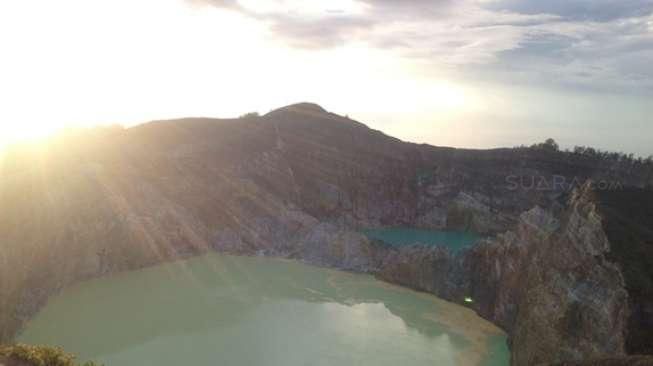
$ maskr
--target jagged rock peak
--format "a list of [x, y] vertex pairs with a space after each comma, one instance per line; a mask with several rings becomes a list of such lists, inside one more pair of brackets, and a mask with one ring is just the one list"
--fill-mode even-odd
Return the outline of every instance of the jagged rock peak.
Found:
[[570, 199], [570, 203], [572, 204], [580, 202], [592, 202], [596, 200], [594, 189], [594, 182], [590, 179], [588, 179], [580, 186], [574, 189]]

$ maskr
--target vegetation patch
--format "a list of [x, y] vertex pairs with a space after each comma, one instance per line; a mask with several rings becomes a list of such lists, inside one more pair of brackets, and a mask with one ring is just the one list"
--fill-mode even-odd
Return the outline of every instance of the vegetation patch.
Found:
[[604, 219], [603, 224], [606, 233], [611, 244], [611, 250], [607, 258], [619, 264], [622, 270], [631, 302], [631, 316], [627, 344], [628, 352], [632, 354], [653, 354], [653, 315], [651, 311], [653, 307], [653, 191], [646, 189], [628, 188], [623, 190], [611, 191], [598, 191], [599, 201], [599, 208]]
[[95, 366], [100, 366], [91, 361], [80, 364], [75, 361], [75, 356], [71, 355], [56, 347], [42, 346], [36, 346], [20, 344], [9, 346], [4, 346], [0, 347], [0, 362], [5, 358], [9, 366]]

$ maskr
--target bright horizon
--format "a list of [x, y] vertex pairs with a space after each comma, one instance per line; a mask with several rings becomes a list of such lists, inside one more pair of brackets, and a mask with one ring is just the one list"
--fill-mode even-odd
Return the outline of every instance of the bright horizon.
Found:
[[0, 3], [0, 81], [0, 145], [46, 136], [63, 128], [115, 124], [130, 126], [151, 120], [198, 116], [233, 117], [255, 111], [261, 113], [290, 104], [304, 101], [317, 103], [337, 114], [348, 115], [386, 133], [408, 141], [458, 147], [487, 148], [535, 143], [551, 136], [563, 146], [586, 145], [645, 156], [653, 154], [653, 102], [653, 70], [653, 18], [648, 0], [633, 1], [632, 11], [611, 15], [608, 2], [580, 11], [575, 8], [535, 6], [525, 9], [503, 0], [470, 0], [437, 3], [415, 0], [411, 4], [346, 0], [330, 1], [328, 7], [317, 1], [236, 0], [117, 0], [109, 2], [74, 0]]

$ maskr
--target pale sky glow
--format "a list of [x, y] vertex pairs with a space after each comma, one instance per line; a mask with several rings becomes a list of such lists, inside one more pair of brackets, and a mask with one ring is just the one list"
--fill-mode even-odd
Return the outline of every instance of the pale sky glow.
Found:
[[556, 0], [546, 10], [531, 1], [530, 8], [509, 0], [426, 1], [352, 0], [311, 1], [301, 0], [51, 0], [21, 1], [0, 0], [0, 144], [43, 136], [65, 127], [116, 123], [131, 125], [149, 120], [193, 116], [234, 117], [254, 110], [263, 113], [280, 106], [303, 101], [315, 102], [336, 113], [346, 114], [385, 132], [407, 140], [442, 145], [489, 147], [529, 144], [553, 136], [564, 145], [587, 144], [645, 155], [653, 153], [653, 74], [645, 64], [653, 58], [653, 23], [648, 0], [626, 0], [622, 17], [607, 16], [615, 11], [597, 7], [590, 17], [577, 15]]

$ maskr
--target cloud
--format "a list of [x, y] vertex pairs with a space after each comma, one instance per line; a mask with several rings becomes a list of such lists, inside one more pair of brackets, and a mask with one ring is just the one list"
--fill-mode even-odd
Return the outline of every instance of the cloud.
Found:
[[648, 16], [597, 22], [560, 22], [540, 25], [530, 28], [530, 34], [517, 48], [497, 54], [498, 62], [492, 65], [493, 72], [501, 74], [503, 78], [518, 79], [531, 83], [544, 83], [614, 92], [653, 93], [653, 70], [650, 66], [653, 61], [653, 33], [647, 28]]
[[[245, 14], [267, 23], [276, 35], [292, 44], [312, 48], [327, 48], [336, 46], [352, 41], [365, 41], [380, 47], [416, 46], [420, 45], [439, 50], [443, 42], [437, 41], [438, 35], [445, 39], [444, 43], [454, 43], [455, 35], [462, 36], [463, 48], [472, 49], [482, 44], [489, 45], [489, 52], [513, 48], [520, 38], [518, 30], [510, 27], [520, 27], [537, 24], [559, 18], [558, 16], [547, 14], [520, 14], [512, 12], [493, 12], [476, 5], [474, 1], [432, 0], [352, 0], [332, 1], [327, 5], [317, 5], [317, 1], [302, 1], [313, 6], [299, 6], [299, 1], [265, 0], [253, 1], [204, 0], [211, 4], [223, 8], [236, 9]], [[489, 32], [482, 40], [474, 41], [482, 32]], [[498, 42], [508, 42], [507, 44], [497, 47]], [[428, 47], [429, 41], [434, 41], [434, 47]], [[475, 63], [477, 58], [470, 58], [470, 63]], [[490, 39], [496, 34], [497, 42]]]
[[558, 15], [568, 20], [585, 21], [609, 21], [622, 18], [639, 17], [647, 15], [653, 12], [653, 0], [548, 0], [544, 1], [540, 0], [496, 0], [484, 2], [487, 9], [509, 11], [527, 14], [540, 14], [545, 13]]
[[191, 0], [208, 2], [212, 5], [237, 11], [265, 23], [277, 38], [295, 47], [310, 49], [338, 47], [352, 42], [362, 42], [378, 49], [398, 52], [405, 57], [417, 59], [438, 68], [454, 69], [462, 75], [483, 78], [499, 78], [503, 80], [603, 89], [617, 89], [653, 92], [653, 72], [650, 67], [653, 56], [653, 0], [401, 0], [334, 0], [327, 2], [298, 0]]
[[289, 15], [276, 15], [270, 25], [270, 29], [275, 33], [283, 36], [286, 41], [293, 46], [303, 48], [329, 48], [341, 45], [358, 38], [358, 36], [365, 37], [366, 31], [375, 23], [369, 19], [361, 17], [354, 17], [337, 14], [333, 14], [332, 16], [314, 19], [306, 19], [301, 17]]

